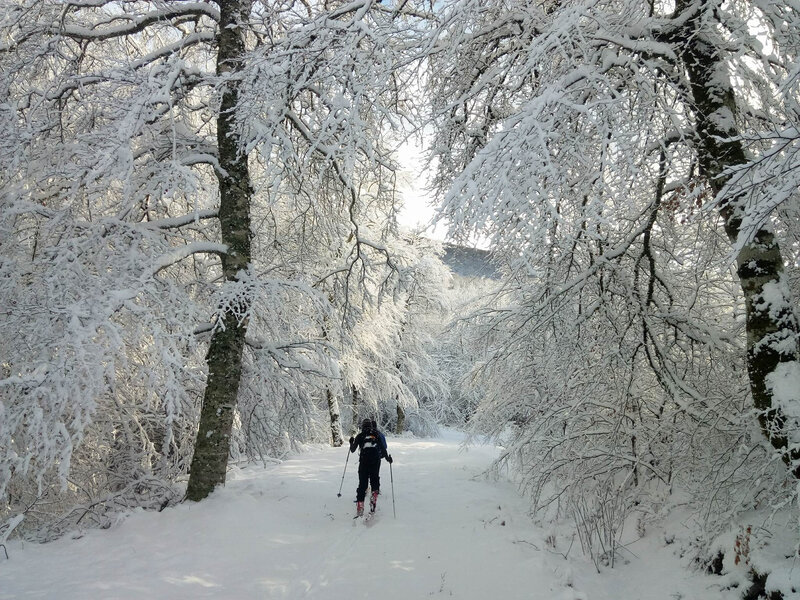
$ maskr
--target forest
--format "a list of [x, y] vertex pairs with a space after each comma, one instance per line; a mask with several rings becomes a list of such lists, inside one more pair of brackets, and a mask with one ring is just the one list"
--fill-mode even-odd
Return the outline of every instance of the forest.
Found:
[[[772, 515], [788, 510], [798, 522], [800, 460], [800, 1], [787, 0], [1, 0], [0, 22], [0, 544], [15, 537], [40, 542], [58, 539], [77, 525], [107, 528], [127, 509], [155, 510], [208, 497], [234, 465], [279, 461], [306, 444], [342, 445], [366, 416], [396, 435], [433, 436], [445, 425], [494, 440], [504, 448], [493, 468], [511, 474], [537, 520], [570, 519], [592, 561], [608, 564], [626, 522], [645, 527], [678, 500], [699, 522], [692, 552], [712, 571], [719, 537], [741, 526], [745, 513]], [[401, 225], [397, 217], [416, 189], [426, 190], [448, 244]], [[453, 258], [460, 250], [476, 260], [479, 273], [454, 273]], [[425, 168], [411, 172], [401, 159], [409, 145], [419, 149]]]

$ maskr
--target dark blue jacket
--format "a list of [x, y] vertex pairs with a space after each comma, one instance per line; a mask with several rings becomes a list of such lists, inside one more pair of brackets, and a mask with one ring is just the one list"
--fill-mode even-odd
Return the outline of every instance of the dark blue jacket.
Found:
[[379, 438], [379, 439], [384, 452], [384, 456], [388, 456], [388, 450], [385, 436], [381, 431], [377, 430], [376, 431], [376, 432]]

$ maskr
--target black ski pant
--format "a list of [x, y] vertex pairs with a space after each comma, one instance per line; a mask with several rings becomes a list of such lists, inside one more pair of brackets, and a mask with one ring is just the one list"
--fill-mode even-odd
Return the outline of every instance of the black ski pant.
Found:
[[380, 485], [379, 471], [381, 458], [380, 456], [374, 457], [370, 457], [362, 455], [359, 464], [358, 475], [359, 473], [359, 484], [357, 490], [357, 501], [362, 503], [365, 499], [367, 487], [370, 486], [373, 492], [379, 491]]

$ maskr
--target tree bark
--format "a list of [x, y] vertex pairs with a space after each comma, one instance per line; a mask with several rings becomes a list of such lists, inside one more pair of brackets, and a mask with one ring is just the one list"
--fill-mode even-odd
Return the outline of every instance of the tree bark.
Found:
[[360, 429], [361, 422], [359, 413], [360, 397], [360, 390], [354, 385], [352, 385], [352, 412], [351, 435], [355, 435]]
[[[737, 254], [737, 273], [740, 280], [746, 306], [747, 362], [751, 391], [762, 431], [771, 444], [782, 453], [784, 461], [792, 468], [796, 478], [799, 474], [797, 452], [789, 452], [786, 417], [774, 397], [769, 380], [781, 363], [797, 362], [800, 357], [797, 341], [798, 324], [788, 286], [784, 282], [784, 265], [779, 245], [771, 230], [765, 224]], [[700, 173], [708, 182], [715, 196], [719, 195], [729, 178], [724, 172], [728, 169], [747, 162], [743, 145], [735, 139], [738, 133], [735, 123], [737, 112], [733, 88], [720, 56], [721, 50], [707, 38], [702, 29], [710, 25], [701, 22], [704, 10], [711, 10], [710, 2], [697, 6], [687, 0], [678, 1], [676, 15], [687, 9], [696, 11], [681, 34], [679, 42], [693, 97], [696, 121], [696, 139]], [[725, 198], [720, 210], [726, 233], [732, 243], [737, 243], [741, 231], [743, 212], [739, 198]], [[800, 404], [800, 389], [790, 401]], [[776, 293], [784, 296], [776, 299]]]
[[[242, 69], [240, 61], [245, 48], [242, 24], [248, 20], [251, 0], [219, 0], [220, 18], [218, 37], [217, 76], [228, 77], [221, 99], [220, 112], [217, 122], [217, 138], [220, 169], [218, 176], [220, 195], [219, 215], [222, 241], [229, 249], [222, 257], [222, 269], [226, 281], [232, 282], [238, 279], [241, 272], [247, 269], [251, 259], [250, 205], [252, 192], [247, 156], [241, 153], [239, 136], [235, 124], [235, 112], [238, 102], [238, 82], [231, 75]], [[187, 491], [187, 499], [198, 501], [209, 495], [216, 486], [225, 482], [231, 434], [241, 375], [244, 343], [247, 326], [246, 316], [250, 301], [242, 298], [237, 306], [228, 307], [214, 331], [207, 356], [208, 378], [204, 396]]]
[[[331, 389], [330, 385], [326, 385], [325, 389], [330, 421], [331, 441], [333, 447], [340, 447], [343, 443], [340, 409], [338, 399]], [[324, 340], [329, 341], [329, 320], [327, 316], [323, 318], [322, 334]], [[333, 294], [328, 294], [328, 300], [333, 306], [334, 302]]]
[[402, 434], [405, 429], [405, 421], [406, 417], [404, 409], [398, 403], [396, 407], [397, 420], [395, 432], [398, 435]]
[[339, 447], [343, 444], [343, 439], [341, 427], [339, 404], [337, 399], [329, 387], [326, 386], [326, 393], [328, 406], [329, 410], [332, 446]]

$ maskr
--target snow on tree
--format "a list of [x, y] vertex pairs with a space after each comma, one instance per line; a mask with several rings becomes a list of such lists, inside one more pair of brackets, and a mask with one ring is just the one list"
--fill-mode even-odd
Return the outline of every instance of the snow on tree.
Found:
[[[154, 506], [175, 495], [169, 480], [184, 467], [201, 373], [197, 368], [198, 348], [191, 331], [202, 320], [185, 267], [177, 263], [194, 261], [196, 269], [205, 269], [205, 256], [225, 251], [224, 246], [191, 233], [214, 212], [191, 200], [210, 184], [203, 177], [191, 177], [182, 155], [173, 157], [163, 146], [147, 151], [146, 139], [156, 134], [169, 107], [162, 102], [164, 86], [181, 71], [173, 64], [162, 65], [148, 78], [142, 68], [164, 57], [153, 55], [142, 63], [110, 66], [75, 39], [82, 29], [73, 30], [65, 14], [76, 7], [31, 2], [8, 10], [3, 32], [4, 148], [2, 172], [3, 268], [10, 275], [2, 291], [10, 316], [3, 324], [3, 412], [0, 492], [11, 508], [25, 507], [29, 526], [36, 528], [38, 515], [50, 515], [79, 502], [94, 509], [62, 515], [64, 523], [89, 515], [103, 523], [103, 511], [130, 502]], [[183, 225], [190, 232], [178, 245], [174, 231]], [[96, 32], [99, 42], [116, 48], [115, 41]], [[175, 270], [178, 286], [164, 275]]]
[[[71, 508], [79, 504], [100, 523], [120, 505], [158, 505], [180, 496], [175, 482], [194, 457], [188, 496], [198, 500], [223, 481], [230, 452], [256, 457], [284, 448], [275, 435], [314, 435], [319, 381], [336, 381], [337, 367], [324, 333], [324, 319], [331, 314], [320, 290], [302, 260], [289, 263], [275, 249], [293, 247], [300, 256], [307, 241], [328, 235], [342, 250], [333, 271], [346, 274], [346, 286], [358, 287], [367, 273], [364, 256], [390, 261], [380, 242], [361, 235], [361, 222], [375, 198], [390, 199], [394, 166], [387, 140], [412, 103], [402, 96], [403, 69], [416, 42], [412, 2], [393, 7], [374, 2], [308, 4], [225, 1], [219, 3], [78, 1], [66, 3], [34, 0], [5, 9], [0, 37], [2, 140], [2, 297], [9, 314], [2, 326], [2, 402], [0, 490], [10, 514], [58, 495], [48, 511], [66, 510], [64, 526], [83, 516]], [[298, 237], [278, 240], [263, 219], [288, 210]], [[195, 437], [198, 404], [203, 405], [199, 434]]]
[[[792, 140], [774, 144], [774, 132], [785, 130], [795, 109], [793, 60], [798, 31], [781, 23], [797, 21], [796, 9], [783, 3], [715, 2], [644, 3], [619, 1], [522, 4], [463, 1], [445, 4], [428, 76], [436, 131], [431, 150], [445, 216], [460, 234], [485, 235], [510, 266], [510, 278], [496, 309], [479, 317], [486, 353], [477, 370], [492, 385], [475, 421], [499, 436], [509, 420], [516, 424], [509, 449], [539, 507], [560, 501], [585, 525], [584, 546], [592, 546], [591, 531], [605, 531], [611, 541], [628, 511], [659, 486], [670, 488], [678, 475], [702, 497], [701, 479], [723, 463], [725, 476], [709, 475], [717, 487], [705, 487], [707, 501], [724, 510], [751, 502], [731, 484], [742, 465], [768, 473], [766, 488], [779, 495], [781, 476], [773, 470], [770, 451], [752, 437], [746, 421], [757, 416], [764, 435], [793, 472], [798, 467], [793, 446], [800, 386], [791, 387], [798, 358], [797, 322], [779, 248], [770, 226], [772, 208], [796, 194], [796, 185], [758, 175], [768, 164], [781, 166], [794, 178]], [[739, 293], [728, 270], [729, 247], [724, 244], [713, 215], [720, 215], [738, 260]], [[748, 386], [743, 385], [739, 344], [747, 347]], [[750, 449], [723, 462], [733, 448]], [[749, 394], [755, 410], [752, 415], [744, 401]], [[745, 190], [741, 182], [758, 182]]]
[[[373, 418], [396, 429], [406, 418], [408, 428], [419, 434], [436, 432], [436, 422], [433, 407], [445, 402], [448, 395], [444, 375], [435, 359], [437, 345], [434, 338], [447, 321], [445, 292], [447, 287], [448, 273], [436, 256], [435, 244], [413, 236], [402, 236], [389, 241], [387, 249], [393, 260], [392, 272], [387, 268], [384, 279], [374, 280], [375, 289], [367, 296], [351, 297], [349, 307], [350, 320], [340, 331], [341, 356], [340, 361], [344, 396], [349, 397], [350, 430], [357, 430], [362, 418]], [[382, 296], [377, 287], [382, 288]]]

